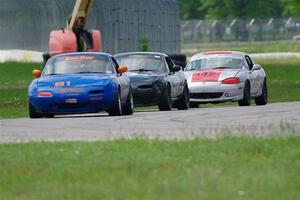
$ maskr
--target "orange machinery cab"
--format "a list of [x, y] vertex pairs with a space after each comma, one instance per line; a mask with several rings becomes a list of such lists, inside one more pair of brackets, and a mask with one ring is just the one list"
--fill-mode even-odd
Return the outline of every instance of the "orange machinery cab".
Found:
[[[78, 47], [76, 34], [71, 30], [55, 30], [50, 33], [49, 48], [49, 55], [52, 56], [60, 54], [77, 52], [79, 51]], [[88, 52], [98, 52], [102, 51], [102, 39], [101, 34], [99, 30], [92, 30], [87, 32], [90, 34], [92, 40], [91, 43], [90, 48], [87, 49]]]

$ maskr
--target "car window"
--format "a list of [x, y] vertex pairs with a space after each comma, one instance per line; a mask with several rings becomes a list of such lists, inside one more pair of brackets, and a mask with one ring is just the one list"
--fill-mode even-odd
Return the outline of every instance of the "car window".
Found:
[[244, 65], [247, 70], [251, 69], [250, 68], [245, 58], [243, 60]]
[[119, 65], [123, 65], [128, 67], [128, 71], [151, 71], [164, 72], [165, 70], [164, 63], [162, 58], [160, 55], [136, 54], [130, 54], [128, 55], [123, 55], [117, 56], [115, 57]]
[[112, 57], [113, 64], [112, 62], [114, 70], [117, 71], [119, 67], [119, 65], [115, 59], [115, 58]]
[[166, 61], [169, 69], [171, 72], [174, 65], [173, 61], [168, 57], [166, 57]]
[[67, 56], [61, 56], [51, 59], [46, 65], [43, 71], [43, 76], [51, 75], [55, 74], [59, 75], [60, 74], [67, 74], [88, 73], [113, 73], [114, 71], [112, 64], [108, 56], [83, 55], [69, 55]]
[[242, 58], [235, 57], [221, 56], [210, 56], [206, 57], [201, 57], [201, 58], [190, 61], [185, 69], [185, 71], [201, 70], [216, 69], [228, 68], [229, 69], [239, 69], [243, 68], [243, 62]]
[[250, 57], [247, 55], [246, 54], [245, 59], [248, 65], [250, 70], [252, 70], [254, 64]]

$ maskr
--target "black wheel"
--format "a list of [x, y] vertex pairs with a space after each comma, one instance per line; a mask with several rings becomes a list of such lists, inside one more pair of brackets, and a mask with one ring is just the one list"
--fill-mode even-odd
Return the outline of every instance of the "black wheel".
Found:
[[123, 114], [126, 115], [132, 115], [134, 111], [133, 99], [132, 90], [130, 90], [129, 95], [128, 95], [126, 103], [123, 108]]
[[187, 86], [185, 86], [183, 93], [181, 96], [179, 101], [177, 105], [178, 110], [186, 110], [190, 107], [189, 96], [189, 90]]
[[258, 97], [255, 99], [256, 106], [257, 105], [266, 105], [268, 102], [268, 91], [267, 86], [267, 82], [265, 79], [262, 90], [262, 94]]
[[170, 111], [172, 108], [171, 90], [169, 86], [165, 89], [165, 90], [158, 105], [160, 111]]
[[244, 90], [243, 99], [239, 101], [238, 102], [239, 106], [250, 106], [251, 104], [251, 90], [249, 82], [246, 82], [245, 87], [244, 85]]
[[121, 116], [122, 114], [121, 96], [119, 91], [117, 95], [117, 96], [112, 106], [108, 111], [109, 115], [112, 116]]
[[190, 108], [198, 108], [199, 107], [199, 103], [194, 102], [190, 102]]
[[43, 118], [44, 116], [41, 114], [36, 112], [35, 108], [34, 107], [30, 102], [29, 105], [29, 117], [33, 119], [39, 118]]

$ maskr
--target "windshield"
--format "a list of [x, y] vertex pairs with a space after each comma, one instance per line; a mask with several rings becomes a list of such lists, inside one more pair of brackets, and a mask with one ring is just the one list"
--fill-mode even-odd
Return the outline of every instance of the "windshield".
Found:
[[156, 71], [160, 72], [165, 71], [165, 69], [163, 59], [161, 56], [157, 55], [125, 55], [123, 56], [117, 56], [116, 59], [119, 65], [122, 66], [126, 66], [128, 67], [128, 71]]
[[243, 61], [241, 58], [227, 57], [221, 57], [217, 56], [219, 57], [205, 57], [195, 60], [189, 62], [185, 70], [187, 71], [196, 70], [219, 69], [225, 68], [234, 69], [241, 69], [243, 66]]
[[70, 56], [58, 57], [48, 62], [43, 71], [43, 76], [52, 75], [74, 74], [85, 73], [113, 73], [113, 67], [108, 56], [102, 56], [96, 55], [98, 56], [83, 55], [85, 56]]

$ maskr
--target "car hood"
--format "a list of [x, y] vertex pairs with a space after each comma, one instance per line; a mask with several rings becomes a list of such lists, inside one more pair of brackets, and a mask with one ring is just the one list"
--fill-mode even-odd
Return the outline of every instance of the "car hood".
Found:
[[228, 78], [232, 77], [236, 77], [237, 75], [242, 69], [210, 69], [212, 70], [207, 70], [189, 71], [185, 71], [184, 73], [188, 82], [190, 83], [193, 82], [220, 82], [225, 79]]
[[110, 81], [113, 75], [104, 73], [102, 74], [90, 74], [70, 75], [57, 75], [45, 76], [38, 79], [37, 83], [38, 87], [51, 87], [49, 88], [56, 87], [62, 87], [66, 86], [73, 87], [79, 87], [91, 85], [96, 85], [103, 86], [107, 85]]

